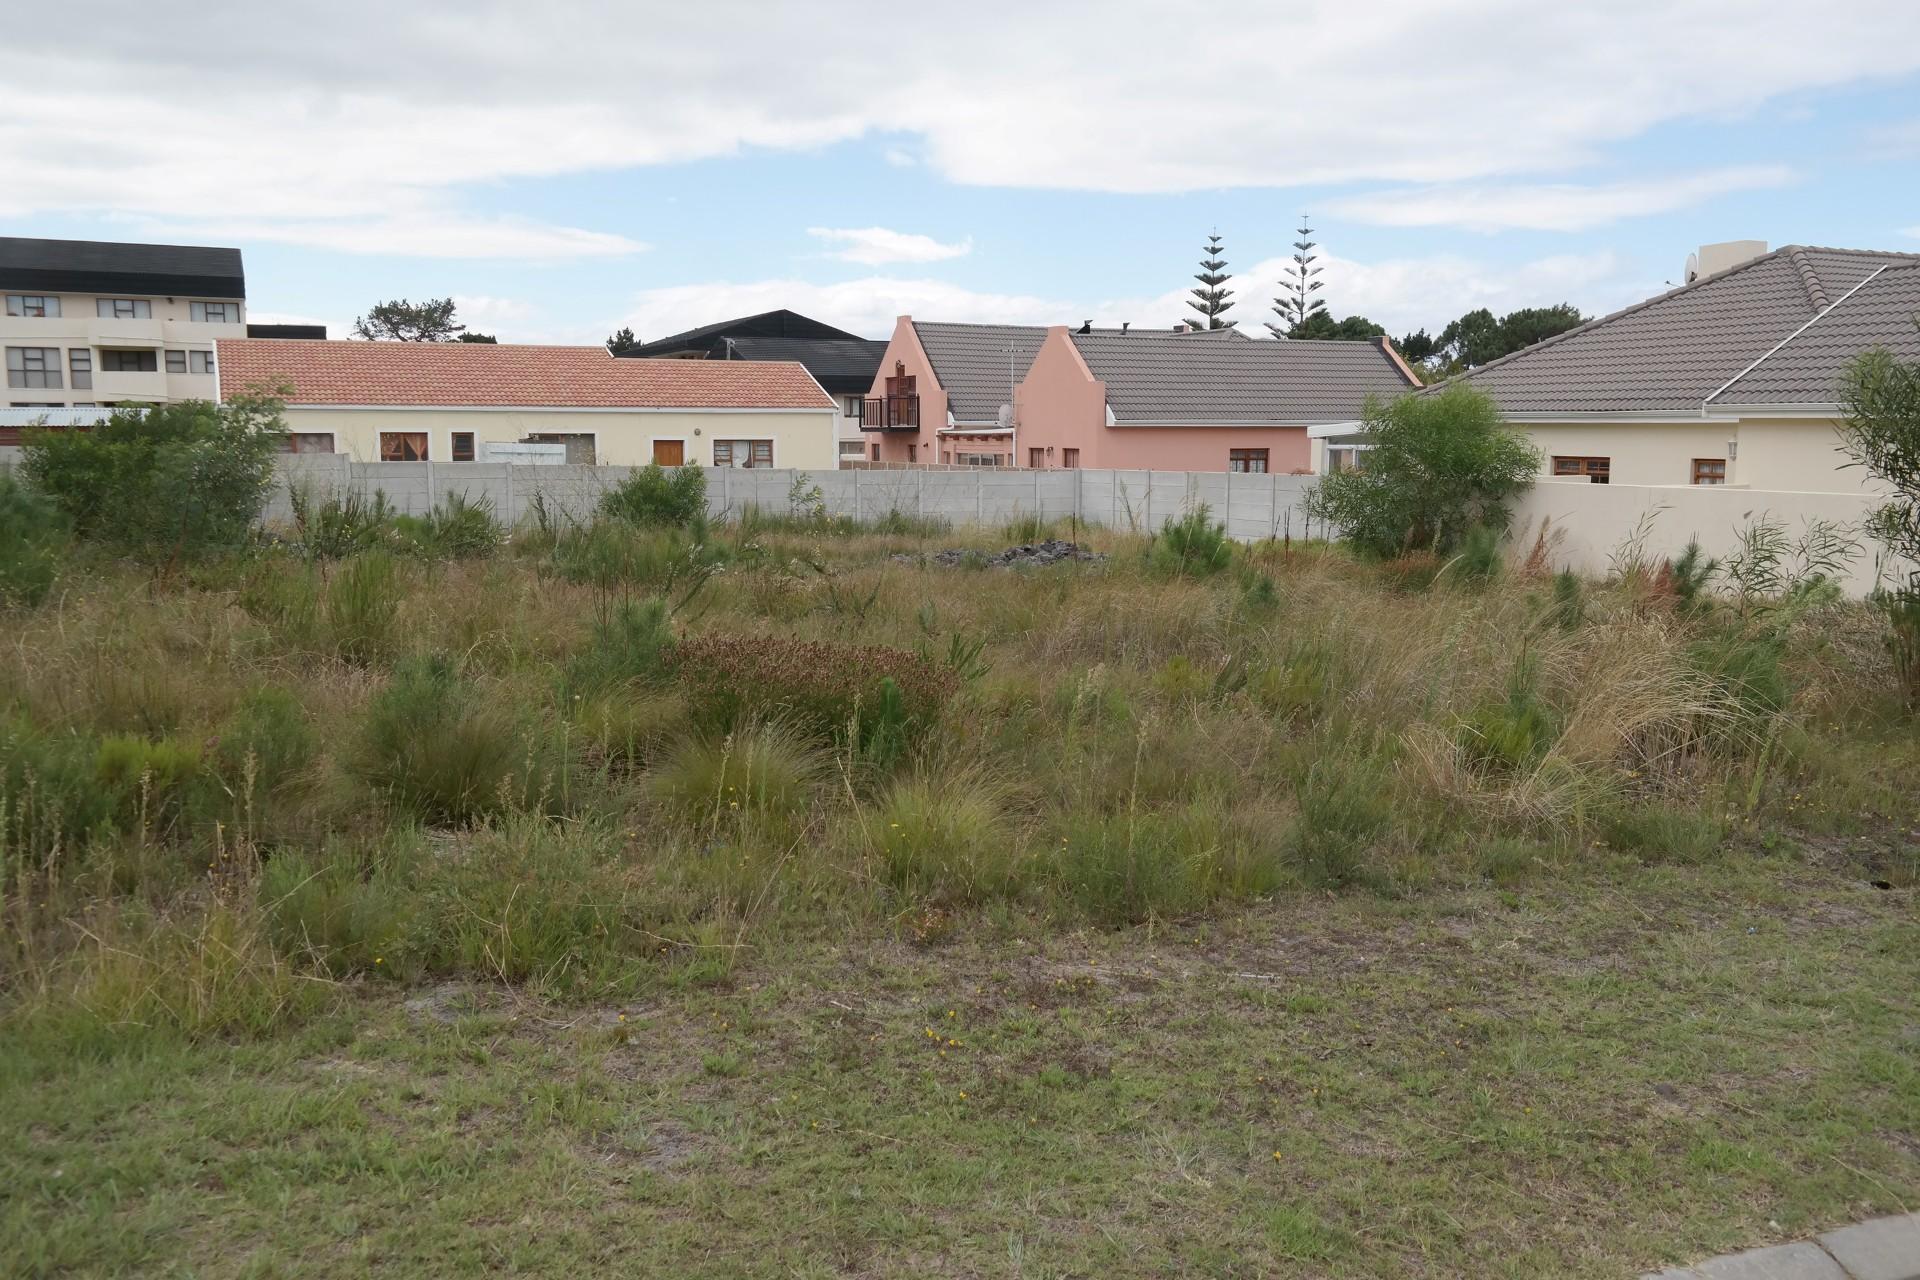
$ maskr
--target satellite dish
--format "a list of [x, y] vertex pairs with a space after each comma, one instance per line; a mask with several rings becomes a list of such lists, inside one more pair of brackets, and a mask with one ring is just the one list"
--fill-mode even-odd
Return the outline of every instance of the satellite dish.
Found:
[[1003, 428], [1011, 428], [1013, 421], [1013, 406], [1009, 404], [1002, 404], [999, 408], [997, 418], [999, 426]]
[[1699, 279], [1699, 254], [1695, 252], [1688, 255], [1685, 266], [1684, 282], [1689, 285]]

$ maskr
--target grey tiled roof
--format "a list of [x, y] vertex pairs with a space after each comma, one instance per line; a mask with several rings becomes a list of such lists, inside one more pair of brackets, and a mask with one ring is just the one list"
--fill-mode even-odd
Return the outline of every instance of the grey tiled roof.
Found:
[[1462, 375], [1464, 379], [1487, 393], [1510, 415], [1698, 410], [1708, 396], [1881, 266], [1920, 263], [1917, 255], [1788, 245], [1742, 265], [1603, 317]]
[[1868, 278], [1853, 292], [1840, 295], [1834, 305], [1711, 398], [1714, 406], [1749, 405], [1758, 406], [1829, 405], [1837, 402], [1840, 382], [1848, 366], [1863, 352], [1882, 347], [1904, 361], [1920, 360], [1920, 264], [1887, 268]]
[[1011, 381], [1016, 383], [1026, 375], [1047, 331], [1044, 326], [1024, 326], [927, 322], [914, 321], [916, 333], [948, 398], [948, 409], [956, 423], [996, 422], [1001, 404], [1010, 404], [1009, 347], [1013, 348]]
[[1072, 338], [1095, 377], [1104, 383], [1115, 422], [1248, 423], [1310, 424], [1358, 419], [1367, 394], [1395, 395], [1411, 385], [1379, 344], [1369, 341], [1195, 341], [1196, 335], [1097, 332]]

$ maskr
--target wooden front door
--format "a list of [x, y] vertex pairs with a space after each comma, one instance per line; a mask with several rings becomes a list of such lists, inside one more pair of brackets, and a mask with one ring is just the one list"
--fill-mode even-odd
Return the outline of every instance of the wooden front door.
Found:
[[662, 466], [679, 466], [684, 464], [684, 442], [679, 440], [655, 440], [652, 446], [652, 461]]

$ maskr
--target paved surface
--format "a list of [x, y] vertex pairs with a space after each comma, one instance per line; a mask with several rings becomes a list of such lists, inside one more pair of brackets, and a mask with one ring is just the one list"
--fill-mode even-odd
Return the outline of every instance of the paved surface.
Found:
[[1641, 1280], [1920, 1280], [1920, 1213], [1878, 1219], [1824, 1234], [1815, 1239], [1728, 1255], [1693, 1265], [1650, 1274]]

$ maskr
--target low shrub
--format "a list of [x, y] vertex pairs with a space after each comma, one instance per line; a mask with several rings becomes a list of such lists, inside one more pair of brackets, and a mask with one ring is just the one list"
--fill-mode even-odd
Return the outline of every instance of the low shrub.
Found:
[[1467, 531], [1452, 559], [1447, 562], [1444, 571], [1449, 580], [1465, 584], [1483, 585], [1497, 578], [1503, 566], [1501, 536], [1498, 532], [1483, 525], [1475, 525]]
[[1457, 738], [1470, 764], [1482, 770], [1514, 773], [1523, 772], [1539, 762], [1560, 736], [1560, 716], [1537, 692], [1533, 665], [1522, 662], [1510, 681], [1507, 696], [1501, 701], [1482, 703], [1463, 716]]
[[623, 600], [595, 621], [588, 646], [568, 663], [566, 688], [575, 698], [589, 698], [620, 686], [662, 681], [668, 673], [666, 660], [673, 639], [668, 606], [665, 600], [656, 598], [643, 600]]
[[387, 687], [374, 697], [349, 762], [357, 775], [401, 807], [432, 823], [464, 824], [492, 814], [540, 804], [557, 780], [557, 768], [535, 732], [505, 706], [484, 696], [443, 657], [417, 657], [399, 663]]
[[436, 559], [459, 560], [483, 559], [493, 556], [505, 542], [506, 530], [495, 517], [490, 498], [470, 499], [460, 492], [451, 491], [423, 517], [396, 516], [393, 520], [396, 544], [414, 554]]
[[285, 689], [262, 686], [249, 692], [221, 726], [213, 741], [219, 770], [228, 787], [237, 793], [250, 784], [258, 795], [268, 793], [284, 785], [313, 759], [318, 740], [297, 697]]
[[311, 559], [341, 559], [383, 546], [391, 542], [395, 513], [382, 491], [376, 490], [371, 499], [354, 490], [330, 491], [317, 500], [308, 486], [290, 483], [288, 493], [295, 534], [300, 550]]
[[615, 520], [602, 520], [566, 529], [555, 537], [550, 563], [564, 580], [606, 591], [634, 587], [665, 595], [682, 594], [692, 591], [726, 561], [729, 552], [721, 542], [697, 539], [676, 529], [638, 529]]
[[1123, 813], [1072, 823], [1062, 840], [1055, 869], [1064, 894], [1090, 917], [1103, 924], [1119, 925], [1191, 912], [1206, 901], [1206, 861], [1211, 851], [1204, 836], [1179, 813]]
[[[672, 666], [697, 721], [724, 732], [755, 719], [787, 719], [799, 729], [864, 749], [881, 733], [902, 750], [930, 729], [960, 684], [958, 675], [923, 654], [891, 647], [846, 645], [801, 640], [786, 636], [703, 635], [683, 641], [673, 650]], [[890, 680], [898, 694], [883, 691]]]
[[1394, 813], [1388, 772], [1372, 761], [1329, 758], [1315, 761], [1295, 785], [1298, 812], [1284, 842], [1285, 850], [1307, 883], [1321, 887], [1340, 887], [1373, 879], [1376, 873], [1367, 856], [1390, 835]]
[[419, 905], [416, 894], [383, 852], [372, 859], [344, 856], [336, 849], [315, 855], [288, 851], [269, 860], [262, 869], [258, 894], [265, 905], [269, 939], [279, 953], [337, 978], [357, 973], [396, 975], [415, 967], [407, 940]]
[[803, 815], [814, 790], [829, 770], [818, 748], [788, 725], [773, 723], [742, 726], [737, 732], [720, 735], [705, 734], [681, 744], [661, 765], [652, 780], [652, 794], [665, 809], [686, 821], [707, 826], [754, 817], [791, 818]]
[[369, 664], [391, 650], [401, 598], [394, 558], [384, 551], [365, 552], [341, 563], [326, 584], [324, 596], [325, 628], [331, 650], [343, 660], [354, 664]]
[[1611, 848], [1646, 862], [1698, 863], [1706, 860], [1717, 850], [1723, 837], [1723, 827], [1711, 814], [1681, 810], [1660, 804], [1646, 803], [1624, 807], [1609, 815], [1601, 824], [1601, 836]]
[[655, 462], [635, 470], [600, 498], [599, 511], [604, 515], [638, 526], [663, 526], [689, 529], [701, 527], [706, 521], [706, 474], [700, 466], [684, 466], [666, 469]]
[[879, 878], [911, 900], [945, 906], [976, 903], [1015, 895], [1029, 880], [1029, 863], [1003, 816], [1005, 803], [995, 788], [976, 777], [960, 774], [938, 779], [922, 775], [903, 779], [892, 786], [882, 803], [861, 818], [865, 851]]
[[1888, 625], [1887, 646], [1894, 670], [1897, 688], [1910, 709], [1920, 710], [1920, 590], [1905, 590], [1885, 595], [1878, 601], [1885, 613]]
[[84, 844], [89, 835], [110, 829], [121, 811], [121, 795], [102, 786], [98, 768], [98, 742], [70, 731], [43, 732], [18, 712], [0, 716], [0, 856], [40, 862]]
[[67, 519], [48, 499], [23, 485], [8, 466], [0, 466], [0, 609], [16, 606], [35, 607], [48, 596], [64, 568], [70, 537]]
[[575, 703], [570, 720], [588, 757], [613, 766], [628, 768], [651, 763], [667, 745], [682, 736], [689, 722], [685, 701], [672, 691], [621, 689], [608, 694]]
[[1223, 570], [1232, 562], [1233, 546], [1227, 537], [1224, 523], [1212, 521], [1209, 507], [1203, 504], [1179, 518], [1169, 517], [1150, 548], [1150, 562], [1160, 571], [1202, 579]]
[[95, 751], [95, 778], [103, 793], [116, 797], [120, 829], [138, 828], [160, 836], [168, 835], [185, 819], [205, 778], [199, 747], [168, 740], [154, 741], [126, 733], [104, 737]]

